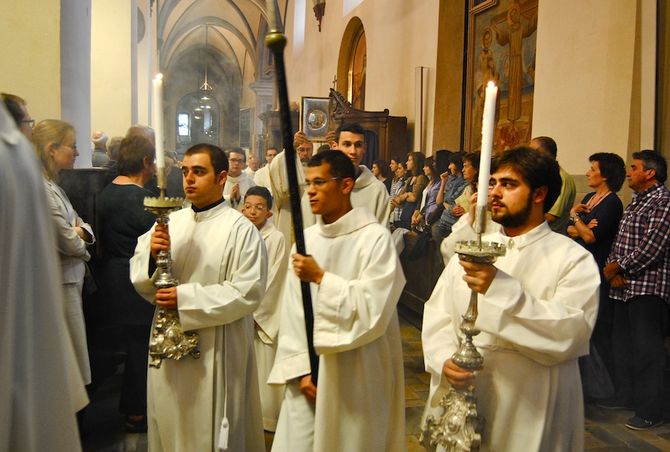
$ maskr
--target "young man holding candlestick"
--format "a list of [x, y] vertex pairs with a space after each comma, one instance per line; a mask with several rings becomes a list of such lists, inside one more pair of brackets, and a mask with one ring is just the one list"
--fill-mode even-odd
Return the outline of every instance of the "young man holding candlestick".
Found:
[[[224, 203], [222, 190], [226, 180], [228, 161], [223, 151], [214, 145], [198, 144], [187, 150], [182, 163], [184, 191], [192, 206], [170, 214], [169, 233], [166, 227], [157, 225], [140, 237], [131, 262], [130, 277], [138, 293], [147, 300], [165, 308], [177, 309], [183, 330], [198, 332], [200, 358], [185, 357], [179, 361], [165, 359], [160, 368], [149, 368], [147, 394], [149, 451], [213, 451], [219, 449], [234, 451], [264, 451], [264, 441], [253, 345], [253, 314], [265, 292], [267, 263], [262, 239], [256, 227], [239, 213]], [[173, 275], [180, 283], [175, 287], [156, 290], [154, 283], [157, 253], [162, 250], [171, 250]]]
[[[431, 388], [426, 413], [439, 415], [438, 403], [448, 388], [463, 389], [474, 382], [479, 415], [485, 417], [482, 450], [582, 450], [584, 421], [582, 393], [577, 358], [588, 353], [588, 345], [597, 312], [599, 279], [597, 266], [590, 253], [568, 238], [552, 232], [544, 217], [560, 192], [561, 182], [558, 165], [550, 156], [521, 147], [504, 152], [493, 161], [488, 200], [493, 220], [502, 226], [502, 231], [485, 234], [483, 240], [505, 244], [507, 252], [493, 265], [460, 261], [457, 256], [450, 260], [425, 307], [422, 336], [426, 366], [431, 375]], [[479, 315], [474, 326], [482, 332], [473, 339], [485, 359], [475, 381], [473, 373], [459, 367], [451, 359], [459, 344], [461, 316], [465, 313], [472, 289], [479, 294]]]
[[[306, 173], [306, 191], [312, 212], [317, 215], [317, 224], [305, 230], [305, 244], [310, 256], [292, 254], [285, 286], [280, 325], [278, 349], [269, 382], [287, 385], [273, 445], [274, 452], [353, 451], [404, 451], [406, 447], [404, 412], [404, 383], [401, 344], [396, 307], [405, 279], [388, 230], [378, 223], [374, 215], [366, 209], [352, 206], [351, 195], [354, 185], [355, 169], [350, 159], [338, 150], [326, 150], [311, 158]], [[300, 281], [310, 282], [314, 315], [314, 345], [319, 358], [318, 382], [313, 382], [307, 348]]]

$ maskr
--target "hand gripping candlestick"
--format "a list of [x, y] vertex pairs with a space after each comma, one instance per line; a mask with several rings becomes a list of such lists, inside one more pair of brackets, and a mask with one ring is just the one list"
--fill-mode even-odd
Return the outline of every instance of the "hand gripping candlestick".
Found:
[[[178, 360], [189, 354], [195, 358], [199, 358], [200, 354], [198, 348], [198, 333], [194, 331], [184, 332], [180, 322], [177, 310], [157, 306], [149, 345], [150, 367], [160, 368], [163, 359], [171, 359]], [[157, 215], [156, 223], [167, 227], [169, 220], [169, 213], [182, 208], [183, 198], [166, 198], [166, 178], [162, 137], [162, 77], [160, 73], [154, 80], [153, 87], [153, 96], [152, 123], [154, 127], [156, 146], [157, 185], [160, 190], [160, 197], [145, 197], [144, 202], [145, 209]], [[159, 252], [156, 259], [157, 271], [154, 286], [158, 289], [169, 288], [178, 285], [178, 281], [171, 275], [171, 255], [169, 250]]]
[[[474, 382], [464, 390], [451, 388], [441, 401], [442, 413], [437, 420], [434, 416], [428, 416], [422, 436], [422, 441], [427, 449], [433, 451], [479, 451], [484, 419], [478, 415]], [[477, 240], [457, 242], [455, 249], [461, 260], [479, 263], [492, 264], [496, 258], [505, 254], [504, 244], [489, 242], [482, 242], [481, 236], [485, 232], [488, 188], [490, 176], [490, 163], [492, 150], [497, 88], [490, 81], [487, 90], [483, 117], [482, 146], [479, 174], [474, 229], [477, 234]], [[468, 307], [463, 317], [460, 329], [464, 337], [460, 342], [459, 347], [452, 357], [452, 361], [460, 367], [473, 372], [482, 369], [484, 359], [473, 343], [473, 337], [479, 333], [475, 326], [478, 313], [477, 301], [478, 293], [472, 290]]]

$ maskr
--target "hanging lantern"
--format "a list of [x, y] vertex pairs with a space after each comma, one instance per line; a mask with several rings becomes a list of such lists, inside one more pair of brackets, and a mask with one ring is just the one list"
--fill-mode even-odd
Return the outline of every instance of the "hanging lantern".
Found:
[[315, 15], [316, 18], [318, 22], [318, 29], [320, 33], [321, 31], [321, 25], [322, 19], [325, 14], [326, 0], [313, 0], [314, 7], [313, 8]]

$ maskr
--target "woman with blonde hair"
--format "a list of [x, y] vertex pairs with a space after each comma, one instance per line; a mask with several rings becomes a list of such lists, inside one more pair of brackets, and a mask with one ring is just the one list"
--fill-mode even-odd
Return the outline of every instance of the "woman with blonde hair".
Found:
[[61, 280], [65, 302], [66, 319], [84, 384], [91, 383], [91, 377], [81, 296], [86, 267], [85, 262], [91, 259], [86, 247], [94, 243], [95, 239], [91, 227], [82, 220], [72, 206], [65, 192], [56, 182], [61, 169], [72, 169], [77, 155], [76, 138], [73, 126], [66, 122], [49, 118], [37, 124], [33, 130], [32, 141], [35, 149], [42, 163], [47, 198], [56, 233], [56, 240], [61, 267]]

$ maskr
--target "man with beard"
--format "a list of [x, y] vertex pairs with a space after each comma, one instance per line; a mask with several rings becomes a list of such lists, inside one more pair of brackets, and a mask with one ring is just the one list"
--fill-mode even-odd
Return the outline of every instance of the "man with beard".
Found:
[[479, 414], [486, 419], [482, 437], [482, 450], [582, 450], [583, 444], [584, 416], [578, 357], [586, 354], [597, 311], [599, 281], [598, 268], [590, 253], [568, 238], [551, 231], [543, 216], [554, 203], [561, 189], [559, 166], [550, 156], [522, 147], [505, 152], [492, 162], [489, 198], [492, 219], [502, 226], [502, 231], [486, 234], [483, 240], [505, 244], [506, 252], [494, 265], [450, 260], [425, 307], [422, 337], [426, 367], [431, 374], [431, 390], [425, 414], [434, 414], [442, 395], [449, 388], [463, 389], [474, 383], [474, 374], [456, 365], [451, 358], [458, 347], [460, 318], [465, 313], [472, 289], [479, 294], [479, 314], [475, 327], [482, 332], [475, 337], [475, 344], [484, 357], [484, 367], [477, 373], [476, 390]]

